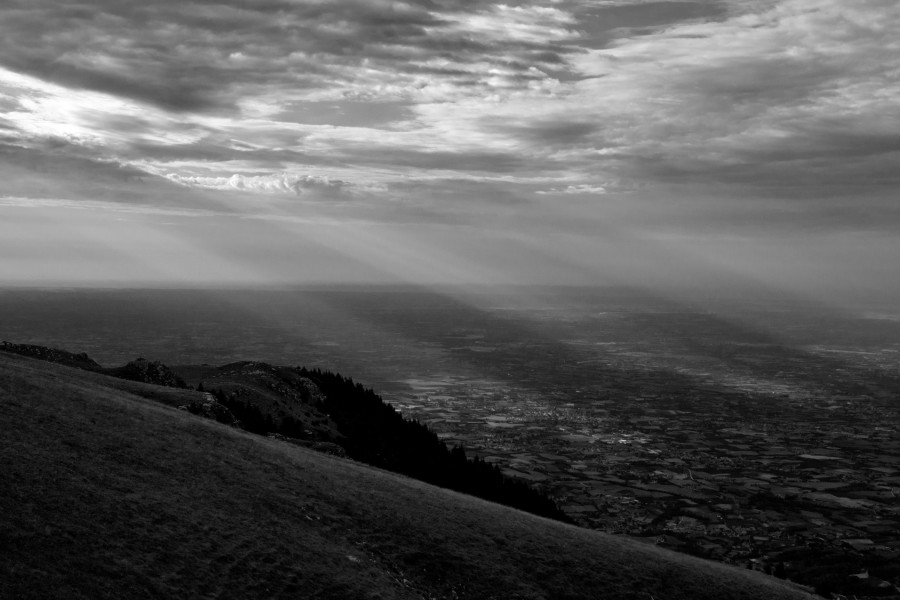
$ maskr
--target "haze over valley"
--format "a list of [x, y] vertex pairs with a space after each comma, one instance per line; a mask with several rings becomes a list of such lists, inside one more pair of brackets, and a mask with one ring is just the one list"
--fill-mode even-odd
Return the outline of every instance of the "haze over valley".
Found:
[[[900, 320], [878, 308], [857, 314], [777, 296], [709, 299], [692, 305], [631, 288], [530, 287], [427, 290], [413, 287], [335, 286], [288, 290], [19, 290], [0, 293], [0, 328], [7, 338], [84, 352], [108, 367], [141, 357], [174, 365], [250, 360], [327, 369], [347, 375], [375, 390], [398, 411], [427, 425], [442, 438], [551, 496], [569, 517], [585, 527], [633, 536], [701, 556], [772, 572], [778, 564], [792, 578], [823, 589], [848, 590], [846, 578], [863, 565], [883, 570], [898, 550], [900, 441], [894, 424], [898, 416]], [[832, 565], [826, 578], [817, 566], [825, 559]]]
[[[174, 443], [207, 443], [228, 455], [231, 443], [300, 445], [301, 460], [275, 452], [277, 464], [336, 465], [303, 453], [317, 445], [359, 461], [504, 502], [517, 494], [551, 515], [592, 530], [652, 548], [651, 557], [673, 550], [796, 583], [827, 598], [900, 597], [900, 206], [900, 4], [892, 0], [157, 0], [4, 0], [0, 5], [0, 354], [9, 428], [33, 427], [29, 415], [61, 413], [84, 423], [54, 390], [79, 399], [84, 387], [101, 390], [90, 414], [111, 410], [126, 421], [160, 399], [187, 398], [153, 412], [159, 429], [218, 419], [209, 436], [173, 435]], [[4, 501], [27, 508], [56, 463], [104, 429], [93, 420], [86, 435], [74, 430], [45, 452], [35, 440], [60, 439], [39, 427], [5, 449], [22, 483]], [[403, 583], [420, 553], [377, 528], [382, 562], [372, 597], [482, 598], [430, 574], [416, 590]], [[35, 553], [0, 576], [64, 564], [23, 512], [4, 526]], [[348, 564], [330, 559], [317, 572], [267, 563], [271, 580], [315, 573], [323, 598], [338, 597]], [[517, 586], [522, 598], [591, 597], [587, 586], [569, 594], [564, 583], [589, 566], [566, 557], [552, 585]], [[630, 586], [608, 573], [620, 598], [665, 599], [659, 572]], [[81, 476], [108, 469], [127, 478], [129, 456], [82, 452]], [[99, 587], [58, 587], [58, 596], [109, 589], [106, 570], [86, 568]], [[134, 481], [111, 490], [111, 505], [134, 499]], [[117, 380], [129, 373], [152, 387], [137, 396]], [[171, 594], [225, 589], [216, 580], [207, 587], [185, 583]], [[147, 576], [124, 559], [110, 573]], [[354, 506], [349, 521], [367, 529], [366, 509]], [[480, 557], [485, 537], [462, 531]], [[438, 474], [407, 457], [433, 457]], [[125, 515], [116, 532], [142, 530]], [[90, 373], [31, 363], [55, 361]], [[62, 519], [53, 503], [40, 519]], [[87, 490], [74, 478], [64, 495]], [[72, 539], [92, 547], [73, 523]], [[247, 486], [259, 480], [236, 466]]]

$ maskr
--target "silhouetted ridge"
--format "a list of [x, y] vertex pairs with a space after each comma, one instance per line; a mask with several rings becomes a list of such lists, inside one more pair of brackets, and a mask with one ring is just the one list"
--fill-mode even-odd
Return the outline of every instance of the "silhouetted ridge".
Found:
[[448, 448], [427, 426], [413, 419], [406, 419], [372, 390], [338, 374], [298, 367], [299, 373], [313, 381], [325, 396], [320, 408], [336, 422], [340, 432], [346, 439], [343, 445], [351, 458], [375, 466], [407, 475], [426, 482], [472, 495], [542, 516], [565, 522], [571, 522], [551, 499], [530, 487], [527, 483], [504, 476], [498, 469], [479, 458], [469, 459], [463, 447]]
[[102, 369], [101, 365], [96, 362], [85, 353], [73, 353], [62, 350], [37, 345], [25, 344], [17, 344], [4, 341], [0, 343], [0, 351], [8, 352], [59, 364], [91, 371], [98, 371]]
[[[190, 389], [184, 378], [195, 379], [200, 396], [181, 406], [184, 410], [261, 435], [274, 435], [340, 456], [344, 451], [350, 458], [423, 481], [567, 523], [571, 522], [552, 500], [525, 482], [504, 476], [499, 469], [479, 458], [469, 459], [463, 447], [448, 448], [427, 426], [413, 419], [406, 419], [372, 390], [341, 375], [316, 369], [292, 368], [248, 361], [235, 362], [221, 367], [204, 368], [193, 377], [181, 375], [161, 362], [139, 358], [120, 367], [105, 369], [86, 355], [47, 348], [3, 342], [2, 350], [100, 373], [121, 379], [180, 389]], [[175, 366], [179, 372], [189, 373], [197, 367]]]

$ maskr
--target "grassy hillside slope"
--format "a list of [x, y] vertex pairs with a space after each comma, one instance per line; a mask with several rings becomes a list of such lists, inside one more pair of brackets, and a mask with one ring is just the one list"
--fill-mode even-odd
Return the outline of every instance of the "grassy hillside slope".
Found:
[[140, 384], [123, 384], [103, 376], [0, 352], [0, 598], [307, 598], [312, 599], [513, 598], [768, 599], [809, 597], [765, 576], [664, 551], [652, 546], [557, 523], [275, 440], [255, 436], [138, 396]]

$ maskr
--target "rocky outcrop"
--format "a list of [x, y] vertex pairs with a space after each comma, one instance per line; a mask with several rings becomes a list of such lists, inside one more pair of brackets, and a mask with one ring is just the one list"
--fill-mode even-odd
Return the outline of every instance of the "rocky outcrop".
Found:
[[148, 361], [142, 358], [138, 358], [122, 367], [106, 370], [105, 373], [119, 378], [169, 387], [184, 389], [188, 387], [184, 380], [164, 364], [158, 361]]
[[229, 409], [217, 401], [213, 395], [208, 393], [200, 393], [203, 397], [192, 401], [191, 404], [180, 406], [179, 409], [184, 410], [196, 415], [215, 420], [221, 423], [231, 426], [240, 427], [240, 423], [234, 416]]
[[347, 458], [348, 455], [344, 447], [335, 443], [327, 442], [318, 442], [312, 445], [313, 450], [342, 458]]
[[291, 440], [307, 442], [341, 442], [343, 438], [333, 420], [320, 409], [325, 397], [316, 384], [293, 368], [273, 365], [256, 361], [242, 361], [215, 368], [202, 368], [187, 366], [174, 367], [177, 373], [183, 376], [190, 385], [213, 393], [220, 403], [228, 407], [246, 430], [261, 434], [278, 434], [291, 443], [297, 443]]

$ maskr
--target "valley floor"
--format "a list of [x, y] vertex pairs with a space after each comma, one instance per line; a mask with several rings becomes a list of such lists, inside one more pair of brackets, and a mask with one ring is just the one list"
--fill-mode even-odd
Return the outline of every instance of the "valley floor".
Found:
[[370, 468], [243, 432], [140, 397], [147, 389], [135, 383], [125, 392], [103, 376], [0, 353], [0, 464], [4, 464], [4, 485], [0, 487], [0, 598], [68, 598], [268, 597], [279, 598], [537, 598], [780, 599], [808, 597], [803, 593], [763, 575], [670, 552], [630, 540], [556, 523]]

